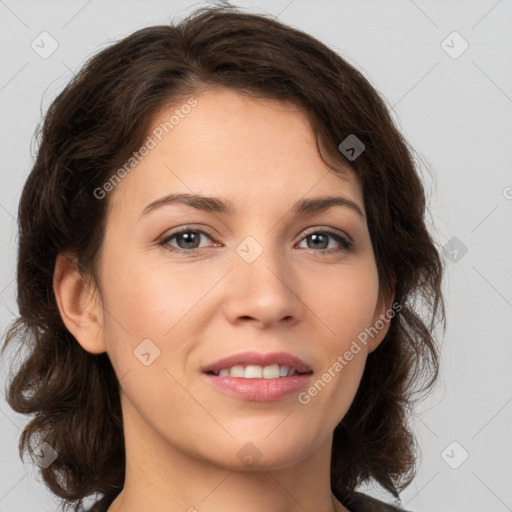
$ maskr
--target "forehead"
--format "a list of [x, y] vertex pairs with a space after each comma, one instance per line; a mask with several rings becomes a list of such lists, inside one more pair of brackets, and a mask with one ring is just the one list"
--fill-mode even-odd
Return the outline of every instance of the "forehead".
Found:
[[343, 174], [336, 174], [322, 160], [318, 152], [314, 135], [307, 117], [299, 107], [291, 103], [267, 99], [254, 99], [228, 89], [215, 89], [193, 96], [193, 102], [185, 100], [159, 112], [154, 118], [149, 130], [146, 145], [151, 147], [135, 166], [118, 184], [110, 197], [110, 212], [128, 208], [140, 210], [160, 196], [174, 192], [228, 197], [236, 202], [267, 207], [271, 204], [294, 202], [305, 196], [339, 192], [362, 205], [362, 194], [357, 177], [349, 165], [336, 163], [337, 167], [343, 167]]

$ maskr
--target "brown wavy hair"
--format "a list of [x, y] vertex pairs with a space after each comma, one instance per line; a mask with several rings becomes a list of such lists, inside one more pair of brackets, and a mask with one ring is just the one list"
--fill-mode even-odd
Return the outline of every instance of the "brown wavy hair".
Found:
[[[5, 396], [13, 410], [33, 416], [22, 432], [19, 443], [20, 457], [43, 439], [58, 451], [58, 457], [49, 467], [40, 469], [44, 481], [65, 507], [80, 511], [85, 497], [103, 493], [103, 503], [110, 503], [124, 486], [125, 452], [118, 380], [107, 354], [91, 354], [84, 350], [66, 328], [60, 316], [51, 284], [57, 254], [70, 252], [78, 257], [78, 266], [84, 277], [98, 284], [97, 269], [105, 227], [108, 198], [99, 201], [94, 194], [144, 141], [155, 114], [185, 98], [217, 86], [230, 88], [248, 96], [293, 102], [306, 112], [313, 128], [319, 154], [329, 167], [336, 161], [352, 167], [362, 184], [368, 226], [378, 271], [380, 289], [392, 292], [400, 306], [380, 347], [369, 355], [360, 385], [349, 411], [335, 429], [331, 465], [331, 490], [340, 501], [348, 500], [359, 484], [373, 479], [396, 497], [414, 479], [419, 449], [409, 424], [413, 403], [432, 389], [439, 372], [439, 345], [433, 332], [439, 325], [446, 329], [445, 308], [441, 289], [444, 262], [426, 226], [426, 197], [414, 158], [414, 151], [393, 123], [385, 102], [365, 77], [346, 60], [314, 38], [267, 15], [254, 14], [229, 6], [200, 8], [178, 23], [144, 28], [111, 45], [90, 58], [50, 106], [37, 132], [38, 149], [34, 165], [23, 188], [18, 211], [19, 249], [17, 268], [17, 300], [20, 316], [8, 327], [2, 352], [16, 338], [27, 355], [11, 377]], [[349, 134], [354, 134], [365, 144], [365, 151], [350, 163], [337, 147]], [[331, 161], [320, 152], [323, 146]]]

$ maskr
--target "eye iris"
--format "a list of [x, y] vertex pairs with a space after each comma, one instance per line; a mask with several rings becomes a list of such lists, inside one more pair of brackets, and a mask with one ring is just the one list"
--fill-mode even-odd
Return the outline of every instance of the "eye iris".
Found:
[[[200, 238], [200, 234], [195, 232], [185, 232], [176, 235], [176, 239], [179, 247], [183, 249], [192, 249], [197, 248], [197, 244], [199, 243]], [[184, 244], [179, 243], [180, 240], [184, 240]]]
[[309, 235], [309, 240], [313, 241], [317, 241], [321, 238], [323, 238], [324, 243], [320, 243], [321, 247], [318, 244], [313, 246], [313, 248], [325, 248], [328, 246], [328, 238], [326, 235], [320, 234], [313, 234]]

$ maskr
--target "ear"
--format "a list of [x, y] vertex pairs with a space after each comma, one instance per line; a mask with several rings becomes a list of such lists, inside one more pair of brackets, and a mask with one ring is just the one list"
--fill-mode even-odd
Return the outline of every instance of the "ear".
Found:
[[53, 289], [62, 320], [66, 327], [84, 349], [88, 352], [98, 354], [106, 351], [106, 346], [104, 336], [102, 310], [98, 301], [96, 288], [84, 279], [78, 268], [75, 256], [68, 254], [58, 254], [56, 261], [53, 279]]
[[389, 329], [391, 323], [391, 319], [395, 316], [396, 312], [401, 309], [400, 305], [395, 305], [396, 309], [393, 308], [394, 292], [389, 292], [387, 293], [381, 290], [380, 292], [375, 311], [372, 321], [372, 325], [368, 328], [371, 334], [367, 345], [368, 347], [368, 353], [370, 353], [377, 349], [384, 339]]

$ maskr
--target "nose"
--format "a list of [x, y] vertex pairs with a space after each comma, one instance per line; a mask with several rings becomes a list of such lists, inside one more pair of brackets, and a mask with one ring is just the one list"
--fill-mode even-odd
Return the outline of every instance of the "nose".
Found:
[[301, 296], [299, 277], [288, 262], [275, 251], [265, 250], [253, 262], [249, 263], [236, 254], [234, 258], [234, 267], [227, 277], [224, 310], [228, 320], [232, 323], [251, 322], [261, 328], [267, 328], [275, 324], [282, 323], [292, 325], [300, 321], [304, 313], [304, 304]]

